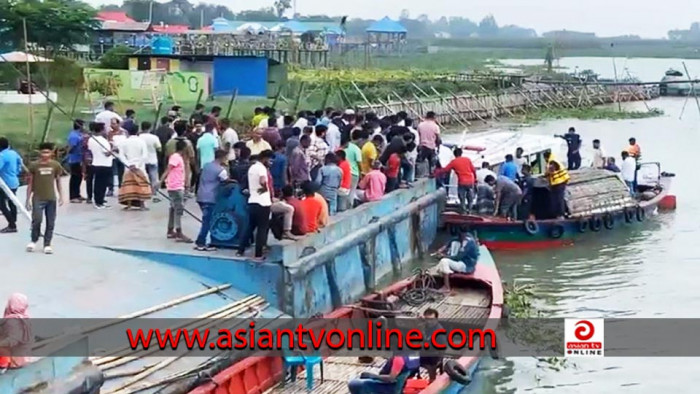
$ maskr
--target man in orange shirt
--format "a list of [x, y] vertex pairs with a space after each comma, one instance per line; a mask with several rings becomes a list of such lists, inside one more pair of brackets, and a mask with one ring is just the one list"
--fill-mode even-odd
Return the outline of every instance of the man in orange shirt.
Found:
[[462, 157], [462, 149], [458, 147], [452, 151], [455, 157], [446, 167], [435, 170], [435, 177], [439, 177], [444, 174], [449, 174], [451, 170], [456, 173], [458, 180], [458, 196], [460, 203], [460, 210], [464, 213], [470, 213], [474, 197], [474, 192], [476, 181], [476, 171], [470, 159], [466, 157]]
[[315, 185], [310, 181], [306, 181], [302, 183], [301, 188], [304, 193], [305, 197], [304, 199], [300, 201], [299, 205], [303, 214], [303, 225], [301, 229], [305, 235], [307, 234], [318, 231], [322, 218], [323, 205], [319, 200], [315, 198]]
[[352, 183], [352, 175], [350, 163], [346, 158], [346, 152], [342, 149], [336, 150], [336, 155], [338, 159], [338, 165], [341, 170], [343, 175], [341, 181], [340, 187], [338, 190], [338, 196], [337, 211], [341, 212], [351, 208], [352, 207], [351, 203], [354, 196], [350, 197], [350, 190]]

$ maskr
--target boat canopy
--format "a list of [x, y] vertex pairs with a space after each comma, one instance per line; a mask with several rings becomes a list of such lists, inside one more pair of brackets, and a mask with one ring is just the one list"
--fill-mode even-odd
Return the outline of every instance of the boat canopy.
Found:
[[549, 150], [559, 159], [566, 151], [566, 144], [564, 140], [555, 137], [527, 134], [520, 132], [498, 131], [469, 135], [457, 143], [444, 143], [440, 148], [438, 156], [441, 166], [446, 166], [454, 157], [452, 151], [457, 145], [463, 148], [462, 156], [470, 158], [475, 167], [479, 168], [484, 161], [488, 162], [494, 168], [503, 163], [507, 154], [515, 154], [515, 150], [520, 146], [524, 151], [524, 156], [532, 159], [527, 162], [534, 162], [538, 155]]

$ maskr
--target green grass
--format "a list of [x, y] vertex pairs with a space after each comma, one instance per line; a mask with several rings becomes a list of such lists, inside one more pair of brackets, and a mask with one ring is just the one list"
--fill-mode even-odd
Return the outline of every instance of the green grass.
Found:
[[545, 120], [556, 119], [602, 120], [640, 119], [660, 116], [665, 115], [663, 111], [654, 107], [649, 111], [622, 111], [609, 107], [591, 107], [589, 108], [567, 108], [545, 109], [529, 113], [520, 119], [523, 123], [534, 123]]

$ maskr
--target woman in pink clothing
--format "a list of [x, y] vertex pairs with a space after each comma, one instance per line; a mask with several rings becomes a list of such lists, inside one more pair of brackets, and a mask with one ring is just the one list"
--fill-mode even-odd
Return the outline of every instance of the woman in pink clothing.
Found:
[[372, 165], [372, 170], [362, 178], [358, 186], [363, 192], [360, 199], [365, 202], [370, 202], [380, 200], [384, 196], [387, 179], [385, 175], [381, 170], [382, 164], [378, 161], [374, 161]]
[[0, 372], [10, 368], [19, 368], [27, 364], [32, 359], [28, 356], [34, 340], [32, 329], [29, 320], [29, 316], [27, 312], [28, 306], [28, 301], [26, 295], [19, 293], [15, 293], [10, 296], [4, 311], [3, 321], [0, 325]]

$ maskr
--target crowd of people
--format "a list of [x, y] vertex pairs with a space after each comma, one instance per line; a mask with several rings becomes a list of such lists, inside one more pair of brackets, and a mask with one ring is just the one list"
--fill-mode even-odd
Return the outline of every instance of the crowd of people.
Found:
[[[417, 124], [404, 112], [381, 118], [372, 113], [362, 114], [330, 108], [314, 111], [300, 111], [297, 115], [281, 114], [268, 107], [255, 109], [250, 126], [250, 139], [241, 140], [231, 121], [221, 116], [221, 108], [214, 105], [209, 111], [200, 103], [189, 117], [183, 116], [181, 107], [175, 105], [155, 126], [147, 121], [138, 122], [136, 112], [128, 109], [122, 116], [115, 111], [113, 103], [107, 102], [92, 122], [75, 120], [67, 141], [67, 163], [70, 174], [68, 197], [71, 203], [90, 203], [97, 209], [108, 209], [107, 198], [116, 195], [124, 209], [148, 210], [148, 203], [159, 203], [165, 195], [170, 205], [166, 237], [178, 242], [193, 243], [198, 251], [214, 251], [207, 241], [219, 189], [223, 185], [236, 183], [248, 202], [250, 221], [237, 253], [242, 256], [251, 242], [255, 242], [255, 258], [263, 258], [270, 229], [278, 239], [293, 239], [317, 231], [328, 224], [330, 217], [366, 202], [376, 201], [396, 189], [409, 187], [417, 177], [434, 176], [443, 184], [448, 184], [451, 172], [456, 174], [460, 208], [463, 212], [525, 220], [530, 217], [534, 180], [522, 148], [506, 156], [495, 173], [486, 161], [477, 169], [459, 147], [454, 149], [454, 159], [442, 168], [437, 160], [441, 131], [434, 113], [429, 112]], [[63, 168], [53, 159], [54, 145], [41, 144], [39, 160], [26, 167], [6, 139], [0, 137], [0, 174], [13, 194], [19, 186], [19, 175], [24, 170], [28, 175], [27, 205], [33, 216], [30, 251], [34, 250], [45, 217], [44, 252], [51, 253], [51, 238], [56, 217], [56, 206], [63, 203], [63, 194], [59, 180]], [[564, 217], [566, 209], [564, 199], [569, 170], [580, 167], [581, 137], [572, 128], [561, 137], [568, 143], [568, 169], [548, 152], [545, 157], [554, 217]], [[593, 167], [619, 172], [633, 191], [640, 149], [633, 137], [628, 148], [623, 152], [621, 169], [617, 167], [614, 158], [605, 156], [598, 140], [593, 141]], [[186, 200], [194, 197], [201, 209], [202, 227], [194, 240], [183, 233], [182, 224]], [[3, 191], [0, 195], [0, 209], [9, 223], [2, 233], [17, 232], [17, 210]], [[87, 195], [81, 195], [83, 181]]]
[[[196, 250], [207, 251], [215, 250], [206, 242], [219, 189], [226, 184], [237, 184], [247, 201], [250, 221], [237, 253], [243, 255], [251, 242], [255, 243], [255, 258], [263, 258], [270, 229], [279, 238], [293, 239], [317, 231], [328, 224], [330, 217], [363, 203], [381, 200], [386, 193], [410, 186], [416, 176], [427, 176], [435, 164], [440, 130], [431, 112], [415, 127], [405, 112], [379, 119], [375, 114], [359, 115], [350, 110], [340, 111], [330, 108], [313, 112], [302, 111], [295, 115], [278, 115], [272, 108], [257, 108], [252, 119], [250, 140], [240, 140], [229, 119], [221, 117], [221, 107], [214, 106], [208, 112], [200, 103], [189, 117], [184, 117], [179, 106], [172, 107], [155, 128], [149, 121], [138, 122], [136, 112], [128, 109], [122, 116], [115, 111], [113, 102], [106, 102], [93, 121], [75, 120], [67, 141], [67, 163], [70, 174], [68, 198], [71, 203], [90, 203], [97, 209], [109, 209], [107, 198], [115, 196], [124, 209], [147, 210], [150, 203], [159, 203], [164, 195], [170, 204], [167, 237], [178, 242], [195, 243]], [[54, 146], [48, 143], [40, 146], [40, 159], [28, 167], [30, 189], [26, 203], [33, 206], [32, 242], [26, 249], [34, 250], [42, 220], [46, 216], [47, 227], [44, 233], [45, 252], [51, 253], [51, 236], [56, 214], [56, 206], [64, 201], [59, 178], [62, 173], [61, 165], [53, 159]], [[195, 241], [184, 234], [182, 228], [185, 200], [195, 198], [202, 211], [202, 227]], [[0, 140], [1, 155], [11, 161], [9, 142]], [[7, 233], [16, 231], [16, 213], [9, 213]], [[13, 177], [19, 179], [21, 160], [18, 154]], [[80, 194], [84, 181], [86, 196]], [[10, 185], [14, 193], [19, 184]]]

